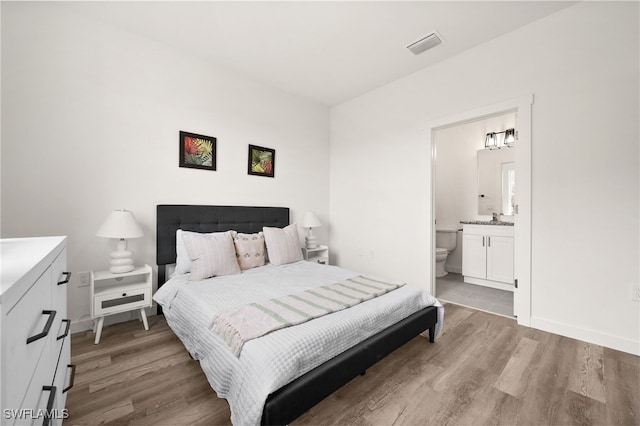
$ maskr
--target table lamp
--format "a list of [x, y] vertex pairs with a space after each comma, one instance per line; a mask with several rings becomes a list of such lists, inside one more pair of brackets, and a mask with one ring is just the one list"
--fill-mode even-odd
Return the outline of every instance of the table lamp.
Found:
[[302, 228], [308, 228], [308, 234], [305, 238], [305, 245], [307, 249], [313, 249], [318, 247], [316, 239], [312, 232], [312, 228], [321, 226], [321, 222], [319, 220], [313, 212], [306, 212], [302, 222]]
[[138, 238], [143, 236], [143, 232], [136, 220], [132, 212], [124, 210], [113, 210], [97, 232], [96, 236], [107, 238], [115, 238], [119, 239], [117, 249], [111, 253], [110, 272], [115, 273], [123, 273], [132, 271], [134, 269], [133, 252], [127, 249], [127, 244], [126, 239], [133, 238]]

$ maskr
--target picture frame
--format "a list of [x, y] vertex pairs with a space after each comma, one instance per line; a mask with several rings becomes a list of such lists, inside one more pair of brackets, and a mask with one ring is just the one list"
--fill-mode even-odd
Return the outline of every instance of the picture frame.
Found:
[[267, 148], [250, 144], [248, 151], [248, 174], [252, 175], [268, 177], [274, 177], [275, 167], [275, 149]]
[[215, 137], [207, 136], [183, 131], [179, 131], [179, 167], [191, 168], [215, 171], [217, 158], [216, 151], [216, 143], [217, 141]]

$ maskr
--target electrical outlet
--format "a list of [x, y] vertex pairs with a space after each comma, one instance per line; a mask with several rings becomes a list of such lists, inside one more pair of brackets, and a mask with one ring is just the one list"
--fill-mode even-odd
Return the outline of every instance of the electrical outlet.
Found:
[[631, 285], [631, 292], [632, 292], [631, 296], [631, 300], [634, 301], [640, 302], [640, 284], [635, 283]]
[[89, 286], [90, 278], [90, 272], [79, 272], [78, 275], [78, 287], [84, 287]]

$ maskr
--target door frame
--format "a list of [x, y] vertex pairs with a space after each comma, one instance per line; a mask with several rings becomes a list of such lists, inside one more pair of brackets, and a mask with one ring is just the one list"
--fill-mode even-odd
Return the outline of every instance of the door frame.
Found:
[[532, 209], [531, 194], [531, 129], [533, 94], [529, 94], [524, 96], [439, 118], [428, 123], [427, 145], [431, 155], [431, 171], [430, 175], [429, 198], [431, 202], [431, 230], [429, 251], [431, 262], [430, 291], [434, 296], [436, 291], [435, 262], [435, 162], [436, 156], [434, 140], [435, 132], [439, 130], [506, 113], [516, 113], [516, 123], [517, 137], [515, 155], [515, 165], [517, 184], [517, 213], [514, 212], [514, 276], [518, 284], [518, 288], [514, 290], [514, 311], [519, 325], [531, 326], [531, 213]]

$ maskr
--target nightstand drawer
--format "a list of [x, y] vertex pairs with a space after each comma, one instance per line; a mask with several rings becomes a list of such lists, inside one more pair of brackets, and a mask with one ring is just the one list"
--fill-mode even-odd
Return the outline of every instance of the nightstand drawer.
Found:
[[94, 300], [94, 313], [96, 317], [115, 313], [128, 311], [133, 309], [151, 306], [151, 293], [150, 289], [137, 289], [129, 291], [122, 291], [97, 295]]

